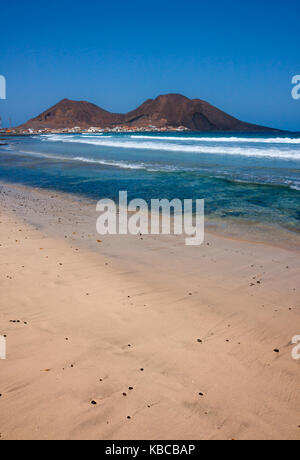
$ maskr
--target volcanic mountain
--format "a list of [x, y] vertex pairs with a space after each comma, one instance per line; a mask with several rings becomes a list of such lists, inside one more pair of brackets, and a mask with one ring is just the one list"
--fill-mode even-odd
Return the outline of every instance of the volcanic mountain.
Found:
[[21, 128], [29, 128], [36, 129], [49, 128], [53, 129], [60, 128], [72, 128], [76, 126], [83, 128], [87, 128], [92, 126], [97, 127], [112, 126], [120, 121], [120, 117], [102, 109], [94, 104], [84, 101], [73, 101], [66, 99], [64, 99], [41, 114], [25, 123]]
[[155, 99], [149, 99], [136, 109], [126, 114], [120, 114], [112, 113], [86, 101], [73, 101], [65, 99], [36, 117], [19, 127], [21, 128], [30, 129], [36, 129], [49, 128], [53, 129], [62, 128], [72, 128], [76, 126], [82, 128], [94, 127], [105, 128], [111, 128], [118, 125], [125, 125], [131, 127], [144, 127], [153, 126], [158, 128], [175, 127], [183, 126], [194, 131], [242, 131], [255, 132], [271, 130], [272, 129], [243, 122], [233, 117], [202, 100], [198, 99], [190, 99], [184, 96], [177, 94], [160, 95]]

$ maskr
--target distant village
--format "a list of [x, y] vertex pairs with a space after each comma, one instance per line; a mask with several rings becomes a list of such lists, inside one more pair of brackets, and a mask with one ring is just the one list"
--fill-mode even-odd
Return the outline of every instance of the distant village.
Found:
[[10, 135], [14, 136], [21, 135], [30, 135], [53, 134], [87, 134], [120, 133], [145, 132], [180, 132], [189, 131], [189, 129], [183, 126], [176, 127], [168, 126], [161, 127], [157, 127], [153, 125], [149, 125], [145, 127], [130, 126], [124, 125], [112, 127], [105, 128], [95, 127], [84, 128], [80, 127], [53, 129], [54, 128], [42, 128], [38, 129], [26, 128], [18, 128], [0, 129], [0, 134], [5, 135]]

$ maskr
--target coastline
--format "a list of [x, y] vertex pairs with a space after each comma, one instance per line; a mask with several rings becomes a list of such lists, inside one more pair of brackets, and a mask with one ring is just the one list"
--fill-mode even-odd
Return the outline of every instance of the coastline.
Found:
[[299, 383], [299, 362], [291, 359], [291, 338], [299, 333], [300, 298], [298, 289], [300, 266], [297, 242], [288, 251], [286, 241], [279, 248], [274, 237], [267, 243], [239, 238], [234, 232], [224, 238], [212, 229], [207, 232], [205, 244], [195, 249], [184, 246], [182, 237], [128, 236], [100, 237], [95, 232], [96, 215], [94, 202], [70, 195], [2, 183], [0, 206], [1, 212], [0, 222], [2, 263], [0, 270], [1, 285], [0, 334], [7, 335], [8, 359], [0, 363], [5, 370], [0, 375], [0, 418], [2, 439], [273, 439], [300, 439], [299, 420], [300, 398]]
[[[15, 206], [17, 214], [22, 218], [26, 218], [29, 211], [30, 215], [30, 222], [34, 223], [40, 228], [44, 230], [49, 223], [49, 217], [54, 217], [53, 208], [53, 203], [49, 206], [49, 198], [54, 201], [55, 205], [58, 209], [71, 208], [75, 211], [76, 206], [85, 211], [86, 222], [82, 226], [81, 231], [89, 234], [92, 227], [94, 229], [98, 215], [96, 211], [97, 200], [82, 194], [77, 194], [54, 189], [37, 187], [11, 182], [6, 182], [0, 179], [0, 187], [1, 193], [5, 193], [8, 200], [11, 195], [12, 201], [11, 206]], [[215, 216], [205, 215], [205, 233], [218, 238], [240, 242], [271, 246], [277, 248], [300, 252], [300, 233], [293, 229], [284, 228], [278, 225], [272, 225], [261, 222], [233, 219], [227, 218], [223, 220]], [[64, 231], [59, 231], [60, 227], [50, 225], [51, 229], [51, 236], [64, 237]], [[114, 244], [120, 242], [117, 235], [111, 236], [107, 235], [105, 238], [113, 240]], [[44, 213], [39, 213], [39, 201], [42, 201], [44, 206]], [[183, 244], [184, 236], [177, 236], [171, 235], [171, 238], [176, 238]], [[145, 238], [157, 240], [157, 237], [149, 235], [144, 235]], [[27, 207], [18, 203], [24, 200], [31, 207]], [[124, 235], [122, 234], [120, 247], [123, 246]], [[163, 236], [164, 241], [169, 237]], [[75, 223], [80, 226], [80, 221]], [[151, 213], [149, 209], [149, 221]], [[83, 244], [87, 241], [79, 241]], [[88, 249], [92, 249], [89, 245]]]

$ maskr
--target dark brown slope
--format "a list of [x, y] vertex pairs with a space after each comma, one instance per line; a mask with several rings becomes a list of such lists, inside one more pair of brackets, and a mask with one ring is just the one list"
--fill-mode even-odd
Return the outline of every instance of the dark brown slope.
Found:
[[245, 123], [229, 115], [206, 102], [199, 99], [191, 100], [184, 96], [177, 94], [169, 94], [157, 97], [155, 100], [150, 99], [135, 110], [125, 115], [126, 123], [141, 126], [151, 124], [162, 127], [168, 125], [177, 127], [184, 126], [192, 130], [199, 131], [265, 131], [270, 128]]
[[39, 129], [44, 128], [72, 128], [76, 126], [83, 128], [93, 127], [110, 126], [121, 121], [122, 117], [104, 110], [94, 104], [84, 101], [73, 101], [66, 99], [64, 99], [54, 106], [44, 112], [37, 117], [30, 120], [20, 127], [25, 128]]
[[206, 102], [199, 99], [195, 99], [191, 100], [184, 96], [177, 94], [160, 95], [155, 100], [149, 99], [136, 109], [126, 114], [116, 114], [106, 111], [91, 103], [82, 101], [80, 102], [64, 99], [55, 106], [21, 126], [23, 128], [30, 128], [34, 129], [45, 128], [70, 128], [77, 126], [83, 128], [92, 127], [111, 127], [122, 124], [139, 127], [147, 127], [151, 125], [159, 128], [163, 128], [167, 126], [176, 127], [183, 126], [191, 130], [198, 131], [266, 131], [271, 129], [243, 122], [229, 115]]

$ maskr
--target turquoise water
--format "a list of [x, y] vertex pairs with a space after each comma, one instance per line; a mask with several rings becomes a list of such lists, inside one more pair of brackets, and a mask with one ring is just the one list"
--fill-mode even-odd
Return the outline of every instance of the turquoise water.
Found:
[[69, 135], [59, 135], [7, 138], [8, 145], [0, 147], [0, 180], [79, 194], [95, 199], [106, 197], [117, 199], [119, 190], [127, 190], [130, 198], [143, 198], [148, 201], [152, 198], [206, 199], [206, 215], [220, 219], [240, 220], [275, 225], [296, 231], [300, 231], [300, 135], [286, 135], [245, 134], [237, 133], [223, 134], [190, 133], [142, 134]]

